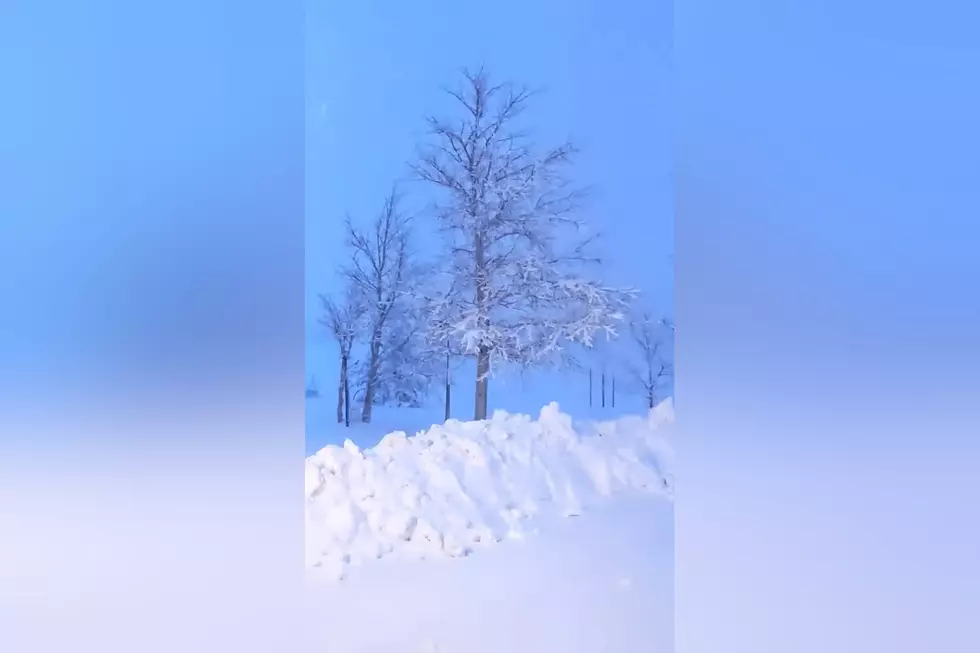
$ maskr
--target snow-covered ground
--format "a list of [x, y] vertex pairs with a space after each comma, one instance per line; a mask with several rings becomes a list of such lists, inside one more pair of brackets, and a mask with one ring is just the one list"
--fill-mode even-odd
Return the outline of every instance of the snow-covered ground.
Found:
[[[539, 371], [503, 378], [494, 378], [490, 390], [489, 406], [491, 415], [496, 409], [504, 409], [511, 413], [537, 414], [542, 407], [555, 400], [576, 420], [602, 421], [645, 412], [646, 398], [631, 391], [621, 378], [614, 408], [612, 398], [611, 381], [607, 381], [605, 406], [602, 401], [600, 375], [595, 375], [591, 407], [589, 400], [589, 378], [587, 372], [573, 370]], [[319, 397], [306, 400], [306, 456], [312, 455], [328, 444], [342, 445], [347, 437], [364, 449], [376, 445], [385, 434], [401, 430], [411, 435], [445, 421], [441, 391], [435, 393], [430, 404], [421, 408], [375, 406], [372, 425], [360, 424], [361, 403], [355, 400], [351, 413], [351, 428], [336, 423], [336, 394], [327, 389]], [[461, 382], [452, 394], [452, 417], [469, 420], [473, 414], [474, 397], [469, 385]], [[460, 380], [467, 377], [472, 370], [463, 368], [458, 371]]]
[[553, 402], [542, 409], [538, 419], [497, 411], [490, 420], [479, 422], [451, 421], [412, 436], [402, 432], [389, 433], [374, 447], [362, 450], [349, 439], [341, 446], [328, 445], [305, 461], [307, 564], [319, 575], [342, 578], [348, 567], [388, 557], [426, 558], [436, 556], [464, 557], [479, 548], [507, 539], [521, 539], [533, 528], [537, 517], [578, 516], [588, 507], [616, 493], [639, 492], [669, 495], [672, 487], [669, 474], [670, 450], [662, 428], [672, 415], [669, 402], [645, 416], [575, 425]]
[[545, 520], [537, 534], [523, 541], [502, 543], [470, 557], [361, 567], [342, 583], [310, 582], [305, 618], [315, 650], [333, 653], [664, 653], [673, 652], [673, 503], [658, 497], [620, 498], [579, 518]]
[[498, 411], [486, 422], [450, 422], [414, 435], [389, 433], [375, 446], [362, 449], [352, 442], [324, 447], [306, 460], [307, 559], [310, 584], [309, 622], [327, 650], [376, 652], [399, 651], [497, 652], [502, 651], [666, 651], [672, 649], [673, 526], [670, 430], [674, 415], [669, 400], [645, 416], [576, 423], [551, 403], [535, 418]]
[[360, 419], [360, 404], [356, 405], [356, 410], [351, 411], [351, 427], [336, 423], [336, 403], [328, 397], [306, 400], [306, 453], [308, 457], [329, 445], [342, 445], [347, 438], [362, 448], [374, 447], [387, 433], [402, 431], [410, 435], [429, 429], [433, 425], [443, 422], [439, 408], [430, 407], [422, 408], [395, 408], [383, 406], [375, 406], [372, 424], [361, 424]]

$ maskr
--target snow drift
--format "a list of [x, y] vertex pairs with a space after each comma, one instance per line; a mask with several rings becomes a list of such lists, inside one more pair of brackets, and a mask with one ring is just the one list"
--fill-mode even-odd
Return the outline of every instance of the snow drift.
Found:
[[403, 432], [390, 433], [374, 448], [362, 450], [348, 440], [342, 447], [328, 446], [306, 459], [306, 556], [308, 568], [334, 579], [343, 578], [348, 566], [387, 557], [465, 556], [475, 549], [508, 538], [520, 538], [533, 529], [536, 518], [552, 515], [574, 516], [611, 494], [630, 492], [672, 495], [671, 454], [666, 429], [674, 420], [670, 399], [643, 416], [577, 425], [553, 403], [543, 408], [538, 419], [498, 411], [488, 420], [480, 422], [450, 421], [410, 437]]

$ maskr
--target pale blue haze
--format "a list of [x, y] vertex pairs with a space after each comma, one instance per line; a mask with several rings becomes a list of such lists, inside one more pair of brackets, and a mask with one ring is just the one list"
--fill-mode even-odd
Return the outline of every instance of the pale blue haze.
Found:
[[676, 643], [680, 651], [784, 652], [980, 651], [974, 617], [980, 610], [977, 505], [980, 320], [978, 293], [980, 102], [976, 2], [699, 2], [676, 4], [677, 117], [677, 324], [678, 488], [676, 507]]

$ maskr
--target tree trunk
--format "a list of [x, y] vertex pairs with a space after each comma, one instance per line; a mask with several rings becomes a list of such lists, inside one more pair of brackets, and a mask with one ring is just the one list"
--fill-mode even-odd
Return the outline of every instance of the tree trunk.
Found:
[[370, 424], [371, 420], [377, 380], [380, 356], [380, 333], [375, 331], [371, 342], [369, 364], [365, 387], [364, 403], [362, 409], [361, 422]]
[[346, 427], [350, 427], [350, 403], [349, 380], [349, 375], [348, 358], [345, 356], [342, 361], [342, 385], [344, 413], [344, 423]]
[[655, 383], [651, 365], [648, 369], [648, 376], [647, 391], [648, 397], [648, 409], [654, 409], [655, 389]]
[[451, 378], [450, 359], [450, 355], [447, 351], [446, 358], [445, 391], [445, 421], [449, 421], [451, 414]]
[[[474, 246], [475, 260], [475, 277], [476, 281], [475, 296], [479, 327], [485, 330], [488, 326], [489, 317], [486, 313], [486, 261], [484, 248], [483, 233], [476, 234]], [[477, 353], [475, 403], [475, 420], [485, 420], [487, 416], [488, 402], [488, 386], [490, 366], [490, 349], [484, 344], [480, 344]]]
[[342, 356], [341, 363], [341, 370], [338, 384], [337, 407], [337, 424], [343, 423], [344, 419], [343, 417], [344, 401], [344, 382], [346, 371], [345, 372], [346, 364], [346, 359]]
[[604, 371], [601, 375], [601, 408], [605, 408], [606, 401], [605, 384], [605, 374]]
[[482, 346], [478, 349], [477, 360], [476, 384], [475, 405], [475, 414], [474, 419], [478, 421], [487, 419], [488, 401], [488, 384], [490, 353], [486, 347]]

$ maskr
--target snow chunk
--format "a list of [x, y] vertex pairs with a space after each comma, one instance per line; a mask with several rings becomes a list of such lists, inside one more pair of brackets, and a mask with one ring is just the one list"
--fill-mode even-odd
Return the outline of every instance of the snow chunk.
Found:
[[475, 422], [450, 421], [410, 437], [403, 432], [390, 433], [374, 448], [361, 450], [349, 440], [341, 447], [327, 446], [306, 460], [306, 536], [307, 566], [332, 579], [344, 578], [347, 566], [389, 556], [418, 558], [467, 556], [475, 549], [509, 538], [521, 539], [534, 530], [534, 518], [546, 515], [576, 516], [605, 497], [626, 492], [672, 494], [672, 453], [666, 436], [674, 420], [672, 403], [668, 399], [646, 415], [577, 424], [553, 402], [541, 409], [538, 419], [497, 410], [489, 421]]

